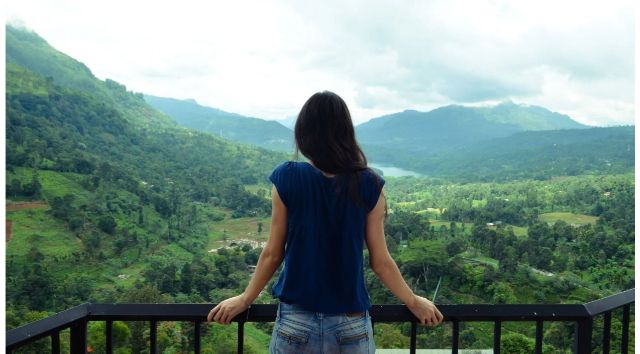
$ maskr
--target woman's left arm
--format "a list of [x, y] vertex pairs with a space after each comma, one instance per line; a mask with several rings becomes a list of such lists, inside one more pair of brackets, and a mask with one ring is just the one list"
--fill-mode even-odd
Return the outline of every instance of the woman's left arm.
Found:
[[287, 208], [279, 196], [276, 188], [272, 186], [272, 214], [269, 239], [261, 253], [254, 273], [248, 285], [243, 293], [239, 295], [225, 300], [221, 302], [210, 311], [207, 317], [207, 322], [215, 321], [222, 324], [229, 324], [235, 316], [245, 311], [256, 298], [266, 285], [282, 262], [284, 255], [284, 249], [286, 237], [287, 225]]

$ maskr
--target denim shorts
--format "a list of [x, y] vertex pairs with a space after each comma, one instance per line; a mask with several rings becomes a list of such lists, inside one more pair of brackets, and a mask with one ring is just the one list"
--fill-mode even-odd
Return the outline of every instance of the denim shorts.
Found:
[[345, 314], [326, 314], [304, 310], [299, 306], [281, 302], [278, 307], [278, 311], [270, 343], [269, 350], [271, 354], [308, 353], [375, 353], [375, 346], [370, 315], [367, 310], [363, 315], [352, 317]]

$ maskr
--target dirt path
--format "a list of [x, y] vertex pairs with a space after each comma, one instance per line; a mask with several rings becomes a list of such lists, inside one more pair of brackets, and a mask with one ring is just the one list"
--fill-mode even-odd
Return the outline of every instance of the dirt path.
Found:
[[[8, 201], [6, 204], [6, 212], [16, 211], [26, 209], [43, 208], [47, 206], [47, 203], [44, 201], [20, 202], [12, 202]], [[5, 242], [10, 242], [12, 235], [12, 220], [7, 218], [5, 226]]]
[[5, 242], [9, 242], [12, 236], [12, 221], [10, 220], [6, 220], [5, 229], [5, 236], [6, 234]]
[[7, 212], [12, 211], [22, 210], [23, 209], [42, 208], [47, 206], [47, 203], [44, 201], [35, 201], [31, 202], [7, 202], [6, 205], [6, 210]]

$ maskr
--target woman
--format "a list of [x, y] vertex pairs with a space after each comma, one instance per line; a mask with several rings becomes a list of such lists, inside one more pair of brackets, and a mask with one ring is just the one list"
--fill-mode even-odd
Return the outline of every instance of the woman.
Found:
[[210, 311], [206, 319], [227, 325], [237, 315], [247, 309], [270, 279], [284, 259], [285, 263], [272, 292], [280, 301], [270, 346], [271, 353], [333, 353], [340, 352], [367, 353], [375, 351], [372, 327], [368, 311], [370, 305], [363, 274], [363, 245], [368, 246], [370, 266], [387, 288], [404, 303], [423, 325], [434, 326], [442, 322], [443, 317], [434, 304], [425, 298], [415, 295], [405, 282], [396, 264], [389, 254], [384, 237], [385, 199], [382, 190], [384, 180], [367, 167], [366, 158], [357, 143], [349, 111], [344, 101], [334, 93], [325, 91], [313, 95], [303, 106], [298, 116], [295, 127], [296, 156], [300, 151], [310, 162], [286, 162], [277, 167], [270, 176], [272, 183], [272, 219], [269, 239], [259, 258], [254, 274], [243, 294], [222, 301]]

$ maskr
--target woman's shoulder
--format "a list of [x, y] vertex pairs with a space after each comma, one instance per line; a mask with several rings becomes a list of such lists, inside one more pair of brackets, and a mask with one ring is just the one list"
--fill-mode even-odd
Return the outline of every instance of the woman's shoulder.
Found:
[[384, 178], [380, 175], [374, 170], [369, 167], [367, 167], [367, 168], [361, 171], [361, 175], [366, 179], [373, 182], [380, 184], [384, 184]]
[[289, 174], [296, 170], [300, 167], [300, 163], [296, 161], [285, 161], [276, 166], [272, 172], [272, 175], [284, 175]]
[[280, 170], [284, 169], [288, 169], [295, 168], [297, 163], [296, 161], [284, 161], [276, 166], [275, 169], [276, 170], [280, 169]]

